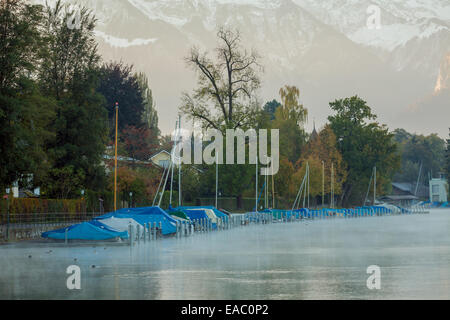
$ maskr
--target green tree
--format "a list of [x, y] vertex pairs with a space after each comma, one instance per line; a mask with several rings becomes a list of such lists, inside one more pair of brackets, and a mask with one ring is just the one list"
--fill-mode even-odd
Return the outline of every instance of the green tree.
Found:
[[160, 133], [158, 126], [158, 117], [156, 109], [156, 105], [154, 101], [152, 91], [149, 86], [147, 76], [141, 72], [135, 75], [137, 79], [140, 89], [142, 93], [144, 106], [144, 110], [142, 114], [142, 122], [147, 125], [147, 127], [156, 133], [156, 137], [159, 137]]
[[315, 138], [310, 138], [303, 151], [301, 157], [296, 164], [296, 175], [299, 175], [303, 178], [306, 168], [306, 163], [308, 162], [310, 169], [310, 187], [312, 196], [322, 196], [322, 175], [324, 175], [324, 193], [329, 195], [331, 187], [331, 168], [333, 164], [334, 195], [339, 195], [342, 193], [343, 185], [347, 178], [347, 173], [346, 166], [337, 147], [336, 137], [333, 131], [329, 125], [326, 125]]
[[405, 129], [398, 128], [393, 131], [395, 141], [400, 144], [404, 144], [405, 143], [411, 139], [413, 135], [405, 130]]
[[302, 106], [299, 102], [300, 93], [299, 89], [294, 86], [286, 86], [280, 89], [281, 105], [276, 110], [275, 115], [275, 119], [272, 121], [271, 128], [280, 130], [280, 138], [279, 142], [280, 148], [280, 155], [288, 158], [291, 163], [296, 163], [300, 156], [302, 148], [306, 142], [306, 134], [304, 128], [307, 116], [307, 109]]
[[[97, 45], [94, 38], [95, 18], [86, 8], [80, 8], [80, 26], [69, 29], [67, 21], [71, 16], [68, 6], [57, 1], [54, 7], [47, 6], [45, 12], [44, 28], [43, 32], [46, 45], [42, 51], [42, 62], [39, 72], [40, 84], [44, 92], [55, 99], [57, 103], [56, 113], [57, 117], [52, 128], [55, 133], [55, 139], [48, 146], [48, 152], [52, 158], [53, 168], [59, 172], [70, 172], [70, 168], [78, 174], [73, 176], [75, 185], [78, 179], [82, 179], [81, 184], [83, 188], [100, 190], [106, 183], [105, 171], [102, 160], [105, 148], [107, 129], [105, 103], [104, 97], [96, 91], [99, 84], [98, 77], [98, 65], [100, 58], [97, 52]], [[68, 194], [62, 190], [56, 190], [58, 174], [49, 174], [47, 183], [48, 196], [78, 196], [73, 187]]]
[[350, 204], [361, 204], [364, 194], [368, 184], [373, 167], [377, 166], [377, 182], [378, 194], [390, 191], [390, 181], [394, 172], [398, 169], [400, 160], [397, 151], [397, 145], [393, 139], [394, 135], [390, 133], [386, 127], [375, 122], [369, 122], [376, 119], [367, 103], [356, 95], [350, 98], [340, 99], [330, 103], [331, 109], [337, 113], [328, 117], [331, 127], [336, 136], [338, 148], [347, 166], [348, 177], [343, 187], [343, 191], [341, 195], [341, 205], [347, 206]]
[[43, 149], [44, 144], [51, 136], [48, 126], [54, 116], [53, 112], [54, 106], [53, 102], [43, 96], [34, 83], [34, 79], [41, 43], [42, 7], [28, 4], [24, 1], [14, 0], [5, 0], [0, 2], [0, 132], [0, 187], [7, 186], [25, 175], [34, 174], [34, 180], [39, 180], [45, 170], [49, 165], [49, 159]]
[[[401, 167], [400, 171], [396, 173], [395, 178], [397, 181], [406, 182], [416, 182], [420, 171], [422, 177], [429, 174], [433, 175], [444, 170], [445, 164], [445, 141], [435, 134], [431, 134], [427, 136], [408, 133], [402, 129], [397, 129], [395, 132], [395, 139], [399, 146], [399, 153], [401, 156]], [[425, 180], [426, 185], [428, 183], [427, 179], [423, 179]], [[399, 139], [399, 136], [403, 136], [403, 139]]]
[[275, 119], [275, 113], [278, 107], [281, 105], [277, 100], [273, 99], [272, 101], [266, 103], [263, 108], [264, 112], [266, 112], [269, 116], [271, 121]]
[[145, 124], [143, 120], [145, 105], [144, 95], [138, 79], [134, 73], [132, 65], [126, 65], [121, 62], [112, 62], [102, 65], [100, 72], [100, 82], [98, 90], [105, 98], [108, 112], [108, 117], [110, 125], [110, 139], [113, 140], [115, 135], [114, 129], [115, 127], [115, 103], [119, 102], [119, 119], [118, 124], [119, 130], [123, 130], [127, 126], [132, 126], [139, 127]]
[[295, 169], [293, 164], [285, 157], [281, 155], [280, 161], [280, 165], [279, 170], [277, 174], [274, 178], [275, 186], [275, 193], [277, 198], [282, 198], [288, 200], [293, 200], [295, 197], [298, 188], [301, 181], [299, 177], [295, 175]]
[[[194, 46], [186, 60], [187, 64], [197, 72], [198, 76], [197, 86], [192, 95], [185, 93], [182, 97], [181, 111], [187, 114], [189, 118], [200, 121], [203, 128], [214, 128], [223, 132], [227, 129], [234, 129], [239, 128], [245, 130], [258, 127], [264, 119], [261, 116], [261, 109], [256, 96], [256, 91], [260, 86], [259, 73], [262, 69], [258, 62], [259, 58], [255, 51], [250, 53], [243, 49], [239, 31], [224, 28], [220, 28], [217, 34], [219, 43], [215, 50], [216, 54], [215, 59], [208, 57], [207, 53], [202, 53]], [[239, 208], [243, 194], [253, 183], [255, 169], [255, 165], [219, 165], [219, 187], [223, 196], [237, 196]], [[203, 180], [202, 193], [208, 195], [215, 195], [215, 165], [207, 166], [202, 167], [205, 172]]]

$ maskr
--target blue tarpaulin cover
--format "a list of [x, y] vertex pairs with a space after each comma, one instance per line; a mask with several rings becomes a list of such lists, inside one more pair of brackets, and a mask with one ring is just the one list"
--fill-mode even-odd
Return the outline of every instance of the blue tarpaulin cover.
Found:
[[[206, 221], [211, 221], [212, 228], [215, 229], [217, 228], [217, 216], [212, 218], [213, 217], [209, 216], [206, 210], [209, 208], [197, 207], [177, 207], [177, 210], [181, 210], [182, 211], [188, 216], [191, 221], [197, 221], [203, 219], [208, 220]], [[210, 210], [210, 215], [217, 215], [213, 212], [212, 214]]]
[[184, 209], [181, 210], [192, 220], [206, 219], [210, 219], [204, 210], [202, 210]]
[[162, 230], [161, 231], [163, 235], [174, 233], [176, 232], [176, 220], [159, 207], [141, 207], [137, 208], [126, 208], [111, 212], [95, 218], [95, 220], [99, 220], [101, 222], [102, 219], [107, 219], [112, 217], [119, 218], [130, 218], [142, 225], [150, 223], [153, 225], [155, 221], [158, 228], [161, 221]]
[[73, 225], [68, 227], [50, 231], [42, 233], [42, 237], [45, 238], [64, 240], [66, 237], [66, 229], [67, 231], [67, 240], [104, 240], [111, 239], [119, 237], [124, 239], [128, 238], [128, 232], [120, 232], [98, 222], [89, 221], [91, 222], [85, 222], [78, 224]]
[[175, 208], [180, 210], [189, 209], [208, 209], [213, 210], [214, 214], [219, 218], [222, 218], [226, 220], [228, 219], [228, 215], [217, 209], [216, 207], [212, 206], [183, 206]]

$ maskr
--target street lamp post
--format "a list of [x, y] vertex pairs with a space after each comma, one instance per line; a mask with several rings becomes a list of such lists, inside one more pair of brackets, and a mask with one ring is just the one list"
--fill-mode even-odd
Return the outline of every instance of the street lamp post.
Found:
[[103, 199], [101, 198], [99, 198], [99, 204], [100, 214], [103, 214]]
[[132, 197], [133, 193], [131, 192], [129, 192], [130, 200], [130, 207], [133, 207]]
[[84, 199], [85, 190], [83, 189], [82, 188], [81, 193], [82, 207], [83, 213], [86, 219], [86, 207]]
[[10, 188], [8, 188], [6, 189], [7, 209], [7, 221], [6, 238], [8, 242], [9, 240], [9, 233], [10, 215], [9, 202]]

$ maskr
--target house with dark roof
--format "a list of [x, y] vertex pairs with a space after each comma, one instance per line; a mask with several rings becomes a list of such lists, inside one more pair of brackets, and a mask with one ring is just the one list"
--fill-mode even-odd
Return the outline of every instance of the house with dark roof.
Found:
[[392, 182], [392, 195], [411, 195], [415, 196], [420, 199], [424, 200], [428, 198], [429, 194], [429, 188], [426, 186], [422, 184], [417, 185], [416, 183]]
[[410, 206], [415, 202], [421, 200], [426, 200], [428, 196], [428, 187], [420, 184], [399, 182], [392, 182], [392, 194], [380, 197], [379, 200], [389, 203], [402, 206]]

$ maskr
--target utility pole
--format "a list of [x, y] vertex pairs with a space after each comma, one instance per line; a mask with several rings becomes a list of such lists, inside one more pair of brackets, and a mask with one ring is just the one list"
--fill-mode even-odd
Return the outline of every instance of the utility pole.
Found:
[[115, 168], [114, 173], [115, 171], [114, 178], [114, 211], [118, 210], [117, 209], [117, 155], [118, 135], [118, 110], [119, 106], [118, 102], [116, 102], [115, 109], [116, 113], [115, 132]]
[[419, 169], [419, 172], [416, 185], [415, 191], [414, 195], [417, 196], [417, 193], [420, 179], [421, 175], [422, 167], [423, 163], [422, 161]]
[[373, 205], [375, 205], [376, 197], [376, 166], [374, 166], [374, 190], [373, 201]]

